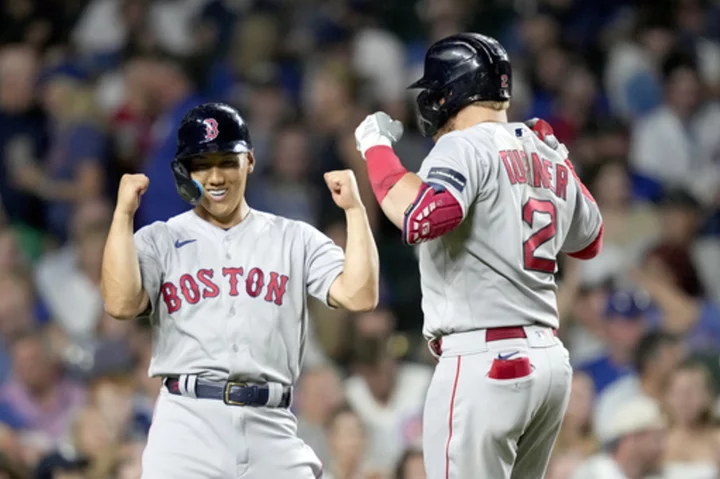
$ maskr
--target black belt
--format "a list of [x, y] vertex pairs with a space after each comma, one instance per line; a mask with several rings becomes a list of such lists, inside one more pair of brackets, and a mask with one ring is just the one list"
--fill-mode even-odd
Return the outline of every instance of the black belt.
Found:
[[[196, 397], [200, 399], [212, 399], [221, 400], [226, 404], [240, 406], [251, 406], [260, 407], [268, 405], [270, 389], [267, 385], [249, 385], [245, 383], [229, 381], [225, 383], [218, 383], [197, 379], [194, 390]], [[182, 395], [178, 378], [167, 377], [165, 381], [166, 387], [171, 394], [178, 395]], [[286, 408], [290, 406], [292, 398], [292, 388], [284, 385], [280, 404], [275, 407]]]

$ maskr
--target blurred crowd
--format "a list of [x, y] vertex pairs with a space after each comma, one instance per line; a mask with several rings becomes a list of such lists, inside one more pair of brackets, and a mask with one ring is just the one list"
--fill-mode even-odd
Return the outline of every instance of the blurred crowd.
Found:
[[116, 321], [104, 314], [98, 286], [103, 247], [120, 175], [131, 171], [147, 173], [151, 183], [137, 216], [137, 228], [188, 209], [176, 193], [169, 166], [175, 150], [175, 130], [185, 110], [203, 101], [224, 101], [239, 108], [249, 125], [258, 165], [249, 182], [250, 207], [309, 222], [344, 246], [345, 221], [324, 187], [322, 171], [354, 168], [380, 249], [383, 287], [379, 310], [354, 316], [312, 303], [313, 333], [293, 406], [300, 436], [315, 449], [330, 479], [424, 479], [421, 445], [423, 400], [435, 364], [420, 333], [422, 319], [416, 257], [378, 210], [352, 133], [365, 114], [381, 109], [404, 122], [407, 132], [395, 151], [413, 172], [433, 145], [417, 133], [412, 96], [405, 87], [420, 75], [425, 48], [435, 40], [463, 30], [495, 35], [507, 48], [514, 66], [511, 120], [544, 117], [569, 148], [575, 167], [601, 206], [605, 224], [605, 249], [590, 262], [562, 261], [558, 274], [561, 333], [575, 367], [571, 400], [547, 479], [623, 478], [717, 479], [720, 475], [720, 102], [720, 2], [714, 0], [223, 0], [5, 0], [0, 10], [0, 478], [139, 479], [140, 459], [160, 382], [146, 376], [153, 335], [146, 323]]

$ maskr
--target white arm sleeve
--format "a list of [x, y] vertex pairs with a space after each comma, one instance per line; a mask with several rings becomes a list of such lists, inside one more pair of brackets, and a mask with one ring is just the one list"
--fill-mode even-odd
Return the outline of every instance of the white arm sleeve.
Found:
[[329, 237], [307, 223], [301, 223], [303, 227], [305, 246], [305, 274], [308, 293], [328, 306], [328, 295], [330, 287], [344, 269], [344, 251], [332, 241]]
[[588, 192], [584, 192], [582, 184], [574, 175], [572, 175], [575, 185], [576, 202], [571, 225], [561, 251], [568, 253], [573, 253], [581, 251], [592, 243], [598, 236], [602, 223], [602, 217], [599, 208]]
[[144, 317], [150, 315], [155, 311], [160, 294], [160, 289], [162, 284], [163, 274], [162, 261], [157, 246], [157, 239], [156, 235], [159, 229], [160, 224], [155, 223], [142, 228], [135, 233], [134, 240], [139, 262], [143, 288], [147, 294], [150, 300], [150, 309], [143, 314]]

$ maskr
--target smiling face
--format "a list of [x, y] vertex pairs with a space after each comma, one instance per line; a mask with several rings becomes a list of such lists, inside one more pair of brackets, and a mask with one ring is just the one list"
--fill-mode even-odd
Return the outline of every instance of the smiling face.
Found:
[[225, 228], [233, 226], [242, 220], [245, 189], [248, 175], [252, 172], [254, 165], [254, 158], [251, 152], [242, 154], [226, 153], [214, 153], [202, 155], [191, 159], [189, 165], [192, 179], [196, 180], [203, 187], [203, 196], [196, 210], [200, 216], [217, 225]]

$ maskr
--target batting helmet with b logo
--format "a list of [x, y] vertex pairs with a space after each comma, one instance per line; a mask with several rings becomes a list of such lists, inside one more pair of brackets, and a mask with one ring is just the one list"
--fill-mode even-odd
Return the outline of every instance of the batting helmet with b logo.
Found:
[[511, 65], [506, 51], [498, 41], [490, 37], [474, 33], [460, 33], [440, 40], [432, 45], [426, 53], [423, 78], [410, 85], [409, 89], [423, 89], [417, 99], [419, 127], [424, 136], [432, 136], [454, 115], [463, 107], [477, 101], [507, 101], [511, 98], [512, 84]]
[[198, 203], [202, 195], [202, 187], [191, 179], [189, 168], [189, 160], [194, 157], [209, 153], [240, 153], [252, 151], [252, 146], [248, 126], [235, 108], [221, 103], [205, 103], [190, 110], [183, 119], [177, 133], [177, 149], [172, 165], [172, 169], [175, 179], [178, 192], [182, 198], [194, 205]]

